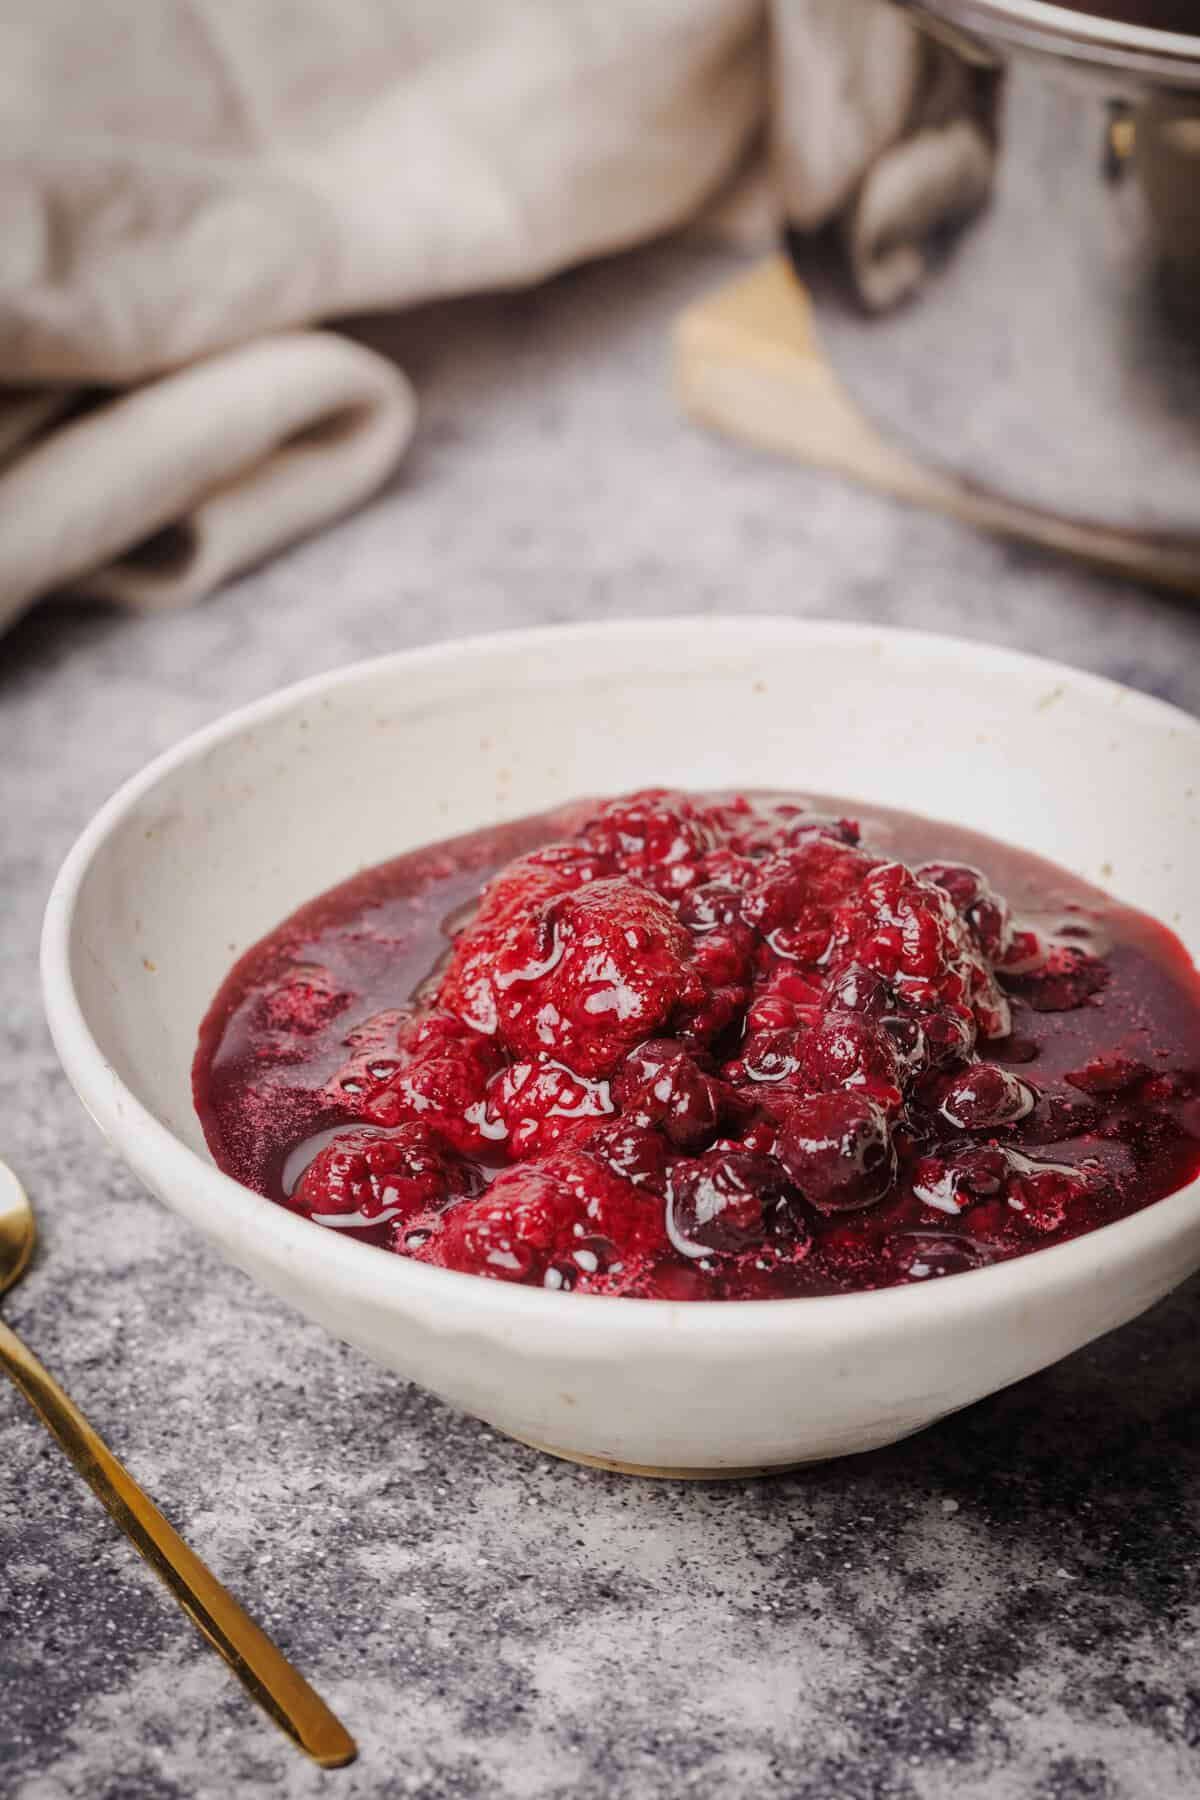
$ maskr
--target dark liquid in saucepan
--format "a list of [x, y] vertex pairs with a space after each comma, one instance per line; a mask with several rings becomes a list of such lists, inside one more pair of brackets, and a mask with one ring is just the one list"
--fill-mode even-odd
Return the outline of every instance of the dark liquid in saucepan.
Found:
[[1195, 0], [1104, 0], [1099, 4], [1091, 4], [1084, 0], [1054, 0], [1055, 4], [1072, 11], [1100, 19], [1149, 29], [1200, 37], [1200, 7]]

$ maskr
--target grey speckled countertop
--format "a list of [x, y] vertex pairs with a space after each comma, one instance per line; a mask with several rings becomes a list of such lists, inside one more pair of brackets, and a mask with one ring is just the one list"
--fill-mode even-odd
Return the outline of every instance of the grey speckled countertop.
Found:
[[0, 1388], [0, 1791], [7, 1800], [120, 1800], [236, 1794], [461, 1797], [787, 1796], [787, 1800], [1064, 1800], [1200, 1793], [1200, 1450], [1196, 1283], [1094, 1349], [885, 1453], [770, 1481], [690, 1486], [633, 1482], [548, 1461], [443, 1408], [322, 1335], [225, 1265], [111, 1159], [59, 1074], [41, 1018], [34, 961], [39, 915], [57, 862], [94, 808], [144, 760], [235, 704], [352, 658], [485, 628], [652, 612], [764, 610], [917, 624], [1035, 649], [1098, 669], [1195, 710], [1200, 702], [1200, 631], [1194, 611], [698, 434], [675, 416], [666, 380], [667, 326], [674, 309], [728, 269], [714, 254], [670, 249], [576, 274], [532, 295], [458, 305], [370, 327], [412, 370], [424, 403], [420, 439], [402, 479], [367, 511], [184, 616], [166, 620], [42, 608], [0, 645], [1, 1145], [34, 1195], [44, 1232], [41, 1258], [5, 1309], [192, 1541], [339, 1707], [362, 1745], [354, 1768], [322, 1776], [276, 1735], [157, 1587], [14, 1393]]

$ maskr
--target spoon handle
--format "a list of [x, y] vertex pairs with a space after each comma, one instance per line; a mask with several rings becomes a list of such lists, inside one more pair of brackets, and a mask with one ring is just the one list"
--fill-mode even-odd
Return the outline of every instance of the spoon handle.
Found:
[[6, 1325], [0, 1320], [0, 1363], [124, 1532], [254, 1698], [282, 1730], [323, 1767], [334, 1768], [354, 1760], [357, 1746], [335, 1715], [185, 1543], [41, 1363]]

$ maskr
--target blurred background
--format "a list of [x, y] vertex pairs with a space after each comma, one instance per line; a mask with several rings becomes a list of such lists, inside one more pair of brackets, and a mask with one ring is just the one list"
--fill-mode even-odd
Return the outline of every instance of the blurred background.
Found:
[[[538, 507], [542, 484], [569, 473], [602, 504], [650, 443], [638, 409], [671, 406], [667, 359], [677, 312], [743, 263], [789, 247], [791, 265], [736, 291], [734, 353], [718, 342], [728, 306], [676, 330], [675, 400], [706, 423], [999, 529], [1188, 590], [1200, 582], [1200, 369], [1195, 299], [1200, 252], [1200, 47], [1170, 0], [1066, 8], [1014, 0], [797, 0], [507, 1], [349, 0], [8, 0], [0, 93], [0, 624], [48, 595], [74, 594], [160, 612], [193, 602], [386, 491], [389, 528], [417, 532], [445, 510], [463, 539], [525, 519], [547, 555], [561, 508]], [[484, 447], [493, 404], [518, 450], [532, 355], [546, 405], [562, 411], [569, 388], [595, 382], [618, 401], [614, 421], [584, 426], [488, 489], [469, 518], [451, 486]], [[761, 470], [765, 551], [787, 510], [813, 509], [803, 473]], [[439, 411], [469, 389], [472, 413], [449, 472], [433, 462]], [[683, 430], [670, 439], [659, 485], [672, 488], [699, 447]], [[632, 332], [657, 361], [634, 372], [618, 342]], [[662, 519], [653, 550], [668, 566], [683, 547]], [[435, 303], [500, 292], [520, 299], [431, 310]], [[792, 508], [766, 505], [770, 482], [787, 482]], [[840, 413], [817, 399], [828, 360]], [[640, 585], [631, 607], [680, 603]], [[572, 602], [595, 571], [579, 558]], [[336, 607], [354, 609], [354, 584], [341, 582]]]

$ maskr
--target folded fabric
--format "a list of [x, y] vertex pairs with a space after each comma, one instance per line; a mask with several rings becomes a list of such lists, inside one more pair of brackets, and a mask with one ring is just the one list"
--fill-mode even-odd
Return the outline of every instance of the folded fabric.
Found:
[[169, 607], [189, 601], [303, 533], [315, 529], [371, 493], [393, 468], [411, 438], [416, 408], [410, 385], [394, 364], [345, 339], [321, 332], [284, 332], [235, 348], [51, 423], [0, 474], [0, 620], [17, 610], [53, 568], [55, 585], [139, 606]]
[[[808, 227], [849, 206], [857, 221], [848, 238], [868, 303], [896, 296], [916, 275], [905, 242], [967, 193], [953, 107], [928, 130], [931, 57], [899, 14], [870, 0], [780, 0], [770, 32], [759, 0], [367, 0], [38, 0], [8, 0], [0, 99], [0, 624], [37, 596], [66, 587], [145, 605], [185, 601], [368, 496], [398, 463], [413, 428], [414, 399], [401, 373], [370, 350], [308, 327], [318, 321], [473, 290], [531, 282], [586, 257], [627, 246], [695, 219], [743, 166], [773, 107], [775, 188], [795, 222]], [[987, 146], [967, 154], [974, 194], [986, 180]], [[887, 152], [909, 154], [886, 172]]]

